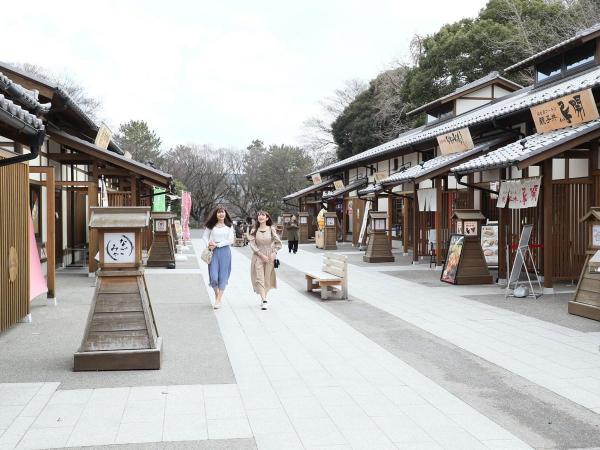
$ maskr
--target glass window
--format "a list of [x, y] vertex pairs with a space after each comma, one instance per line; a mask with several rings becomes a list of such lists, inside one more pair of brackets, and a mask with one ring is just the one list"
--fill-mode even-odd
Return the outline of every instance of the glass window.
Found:
[[398, 158], [394, 158], [393, 163], [393, 171], [398, 171]]
[[558, 55], [554, 57], [537, 65], [536, 69], [537, 73], [537, 82], [542, 81], [550, 77], [560, 74], [562, 67], [562, 55]]
[[589, 174], [589, 160], [586, 158], [569, 158], [569, 178], [578, 178], [587, 177]]
[[565, 64], [566, 70], [570, 70], [590, 62], [594, 61], [596, 48], [594, 40], [585, 44], [570, 50], [565, 53]]
[[555, 158], [552, 162], [552, 179], [555, 180], [560, 180], [565, 179], [566, 174], [565, 171], [566, 167], [565, 160], [564, 158]]

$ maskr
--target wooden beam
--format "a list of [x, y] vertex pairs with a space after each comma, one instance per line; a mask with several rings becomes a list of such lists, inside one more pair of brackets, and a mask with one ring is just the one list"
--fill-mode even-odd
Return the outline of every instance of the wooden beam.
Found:
[[55, 184], [58, 187], [74, 187], [78, 186], [83, 187], [88, 187], [95, 184], [97, 184], [92, 181], [56, 181]]
[[404, 197], [402, 200], [403, 209], [402, 207], [403, 221], [403, 228], [402, 232], [403, 236], [403, 252], [405, 255], [408, 254], [408, 249], [409, 227], [408, 228], [409, 220], [409, 210], [408, 206], [409, 202], [407, 197]]
[[103, 175], [106, 177], [129, 177], [133, 174], [132, 173], [128, 171], [115, 168], [100, 168], [98, 172], [99, 176]]
[[47, 298], [55, 299], [56, 295], [56, 257], [55, 252], [56, 230], [55, 199], [55, 180], [54, 167], [50, 166], [44, 167], [34, 166], [30, 166], [29, 173], [35, 173], [46, 174], [46, 179], [41, 183], [46, 186], [47, 198], [47, 237], [46, 244], [47, 266], [47, 285], [48, 289]]
[[77, 153], [46, 153], [46, 156], [50, 159], [66, 164], [70, 163], [79, 164], [90, 164], [95, 160], [88, 155]]

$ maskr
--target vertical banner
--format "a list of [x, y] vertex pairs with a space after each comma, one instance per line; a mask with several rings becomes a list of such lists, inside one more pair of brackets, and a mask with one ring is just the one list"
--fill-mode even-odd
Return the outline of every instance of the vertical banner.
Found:
[[42, 272], [41, 264], [34, 233], [32, 217], [30, 213], [28, 214], [29, 230], [29, 266], [30, 302], [36, 297], [48, 291], [48, 290], [45, 278]]
[[181, 219], [183, 234], [183, 238], [184, 242], [190, 241], [189, 219], [191, 210], [191, 204], [192, 204], [190, 192], [184, 191], [182, 192], [181, 209], [181, 215], [182, 213]]
[[154, 192], [152, 210], [154, 212], [166, 212], [166, 202], [165, 189], [157, 187], [154, 187]]

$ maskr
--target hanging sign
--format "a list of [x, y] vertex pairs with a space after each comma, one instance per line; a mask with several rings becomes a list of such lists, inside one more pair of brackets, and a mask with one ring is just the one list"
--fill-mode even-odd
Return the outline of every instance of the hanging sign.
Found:
[[95, 145], [103, 149], [107, 149], [109, 144], [112, 137], [112, 132], [103, 122], [100, 126], [95, 139]]
[[376, 183], [380, 183], [383, 180], [388, 177], [387, 173], [384, 171], [378, 171], [380, 172], [375, 172], [373, 175], [374, 180]]
[[531, 178], [501, 181], [497, 204], [498, 209], [507, 206], [511, 209], [522, 209], [532, 207], [536, 207], [538, 203], [541, 183], [541, 177], [534, 177], [536, 178]]
[[587, 122], [599, 118], [598, 112], [591, 89], [577, 92], [530, 108], [531, 113], [538, 133], [543, 133]]
[[320, 173], [317, 173], [312, 175], [312, 180], [314, 185], [318, 185], [318, 184], [322, 183], [322, 179]]
[[457, 153], [472, 149], [474, 146], [470, 132], [468, 127], [451, 132], [436, 137], [442, 154], [446, 154]]
[[166, 190], [162, 188], [158, 187], [154, 187], [154, 192], [152, 210], [154, 212], [166, 212], [166, 201], [165, 194]]
[[344, 184], [342, 180], [335, 180], [334, 183], [334, 188], [336, 191], [340, 190], [344, 188]]

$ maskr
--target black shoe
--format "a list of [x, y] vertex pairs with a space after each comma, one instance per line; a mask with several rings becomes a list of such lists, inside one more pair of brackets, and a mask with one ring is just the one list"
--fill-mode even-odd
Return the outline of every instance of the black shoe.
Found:
[[262, 301], [261, 311], [262, 310], [267, 310], [268, 308], [267, 301], [265, 300], [266, 301]]

